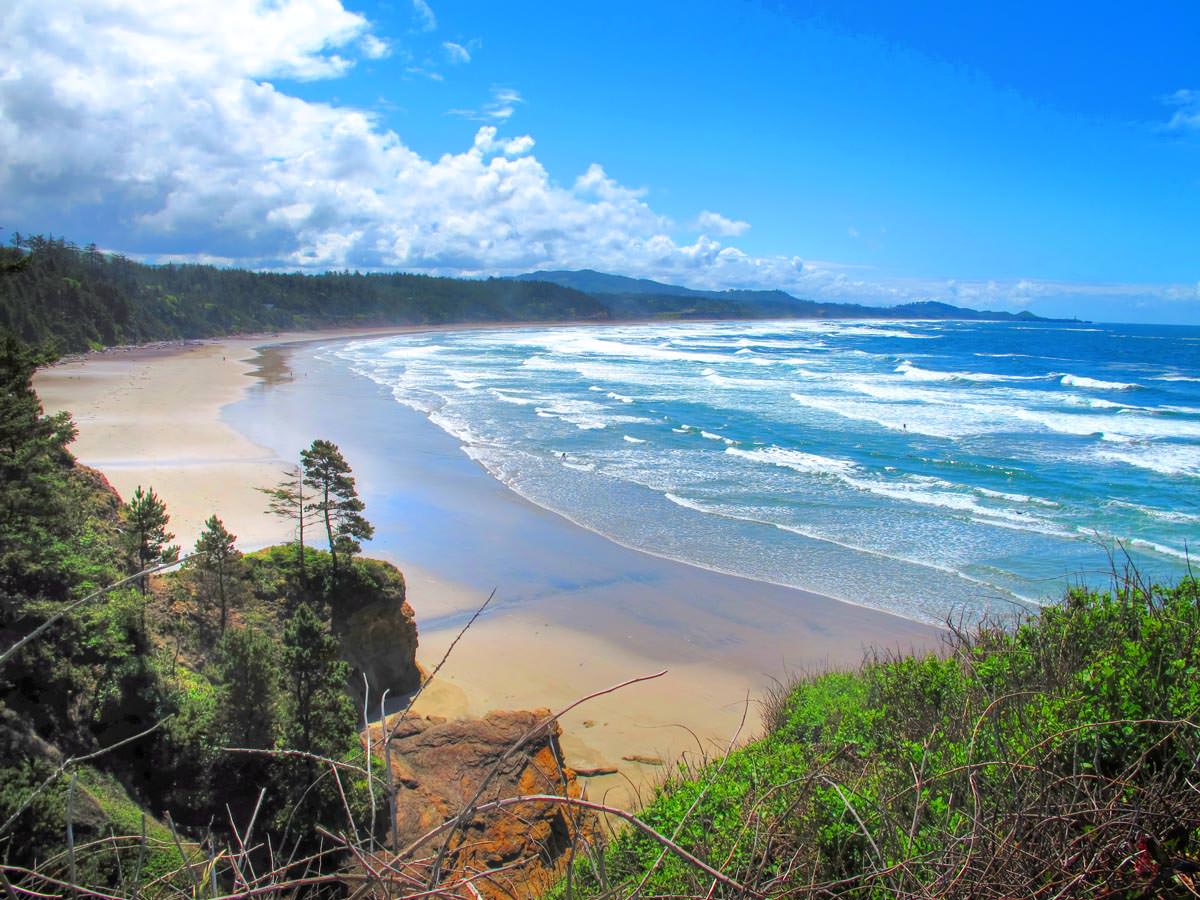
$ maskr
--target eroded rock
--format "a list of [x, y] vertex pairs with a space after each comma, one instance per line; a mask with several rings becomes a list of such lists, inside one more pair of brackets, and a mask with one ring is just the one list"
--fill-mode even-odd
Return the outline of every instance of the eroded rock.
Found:
[[[503, 798], [541, 794], [579, 797], [581, 791], [574, 772], [563, 761], [558, 723], [545, 724], [549, 710], [494, 712], [481, 719], [438, 721], [427, 718], [393, 716], [370, 727], [372, 751], [383, 758], [386, 736], [396, 789], [396, 839], [401, 849], [470, 806]], [[472, 882], [484, 898], [539, 896], [559, 874], [575, 835], [590, 828], [593, 820], [579, 810], [549, 803], [528, 803], [477, 814], [453, 832], [445, 865], [448, 878], [498, 869], [504, 870]], [[411, 854], [414, 859], [434, 857], [446, 838], [442, 834]]]

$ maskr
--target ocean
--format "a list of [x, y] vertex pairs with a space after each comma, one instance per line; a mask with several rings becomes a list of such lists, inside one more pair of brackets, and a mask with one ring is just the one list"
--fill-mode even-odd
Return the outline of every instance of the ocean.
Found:
[[414, 334], [331, 344], [318, 351], [318, 359], [370, 379], [452, 436], [469, 457], [518, 494], [622, 545], [710, 569], [807, 590], [938, 624], [953, 616], [971, 620], [1058, 599], [1070, 585], [1104, 586], [1130, 563], [1148, 579], [1177, 579], [1188, 570], [1188, 548], [1200, 524], [1200, 328], [1070, 323], [775, 321], [527, 328]]

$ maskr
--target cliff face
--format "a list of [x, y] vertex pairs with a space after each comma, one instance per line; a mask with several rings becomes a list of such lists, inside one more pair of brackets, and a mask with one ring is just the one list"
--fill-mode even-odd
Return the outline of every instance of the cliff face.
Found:
[[361, 673], [365, 673], [370, 685], [371, 702], [374, 707], [386, 689], [394, 696], [414, 690], [419, 686], [422, 675], [416, 660], [418, 633], [413, 610], [407, 602], [403, 574], [389, 563], [378, 560], [362, 559], [355, 562], [355, 578], [334, 606], [333, 629], [341, 644], [342, 656], [355, 670], [350, 683], [351, 690], [361, 703], [363, 689]]
[[[402, 719], [397, 715], [370, 727], [372, 752], [390, 761], [396, 792], [396, 841], [401, 848], [463, 810], [473, 801], [493, 769], [500, 766], [476, 802], [533, 794], [581, 795], [575, 773], [563, 763], [557, 722], [537, 728], [550, 714], [545, 710], [494, 712], [482, 719], [449, 721], [435, 717]], [[590, 828], [593, 820], [566, 807], [537, 804], [522, 804], [476, 816], [453, 834], [445, 864], [447, 875], [503, 870], [472, 883], [487, 898], [539, 896], [560, 873], [576, 833]], [[416, 858], [435, 856], [445, 837], [441, 835], [416, 851]], [[534, 734], [519, 750], [500, 763], [507, 752], [532, 730]]]

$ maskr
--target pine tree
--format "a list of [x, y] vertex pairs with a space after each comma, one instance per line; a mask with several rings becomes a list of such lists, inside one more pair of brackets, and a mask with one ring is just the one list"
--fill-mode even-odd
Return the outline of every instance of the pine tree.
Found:
[[[122, 544], [133, 572], [138, 572], [157, 564], [171, 562], [178, 558], [180, 547], [169, 543], [175, 536], [166, 530], [169, 519], [165, 505], [157, 496], [152, 488], [144, 492], [140, 484], [122, 511], [124, 522]], [[148, 589], [145, 576], [138, 580], [143, 597]]]
[[323, 519], [332, 561], [332, 570], [335, 581], [339, 567], [339, 554], [348, 561], [360, 548], [359, 540], [371, 539], [375, 530], [362, 514], [365, 507], [357, 494], [351, 469], [336, 445], [329, 441], [317, 439], [308, 449], [301, 452], [304, 474], [303, 483], [314, 490], [316, 503], [312, 506]]
[[[283, 656], [284, 712], [280, 727], [282, 747], [325, 758], [342, 759], [357, 746], [358, 717], [346, 690], [350, 667], [340, 659], [338, 643], [327, 626], [307, 603], [301, 602], [285, 628]], [[275, 788], [272, 793], [282, 805], [274, 820], [281, 823], [291, 822], [296, 834], [314, 834], [318, 823], [327, 826], [342, 819], [345, 806], [342, 791], [330, 778], [321, 778], [323, 766], [312, 757], [278, 759], [274, 767]], [[347, 783], [345, 796], [360, 821], [364, 806], [361, 789]], [[301, 837], [301, 844], [307, 846], [312, 843]]]
[[65, 446], [76, 436], [74, 426], [66, 413], [46, 416], [31, 383], [35, 369], [49, 361], [49, 355], [34, 350], [0, 329], [0, 627], [17, 618], [23, 599], [35, 594], [62, 599], [67, 589], [62, 560], [71, 554], [71, 521], [63, 485], [72, 460]]
[[273, 488], [261, 488], [257, 489], [269, 498], [268, 513], [296, 523], [301, 584], [307, 584], [305, 555], [305, 526], [314, 520], [315, 512], [312, 508], [310, 502], [313, 498], [305, 492], [304, 474], [299, 467], [294, 466], [285, 472], [282, 480]]
[[283, 657], [287, 715], [284, 727], [285, 744], [289, 748], [324, 756], [339, 755], [345, 751], [356, 730], [357, 716], [346, 690], [350, 670], [348, 664], [340, 659], [339, 644], [309, 604], [301, 602], [285, 628]]
[[193, 570], [199, 574], [201, 582], [216, 583], [216, 597], [220, 611], [220, 633], [225, 634], [229, 600], [234, 588], [234, 582], [240, 572], [242, 555], [236, 548], [236, 536], [230, 533], [217, 516], [213, 515], [206, 521], [204, 530], [197, 540], [192, 565]]
[[235, 747], [272, 748], [274, 741], [278, 712], [280, 668], [276, 643], [261, 631], [247, 626], [226, 631], [217, 646], [216, 671], [220, 682], [217, 720], [222, 744]]

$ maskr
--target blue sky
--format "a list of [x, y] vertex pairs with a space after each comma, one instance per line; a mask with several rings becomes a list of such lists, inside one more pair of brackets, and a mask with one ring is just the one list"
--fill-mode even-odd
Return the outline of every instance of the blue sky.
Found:
[[232, 1], [221, 17], [194, 3], [93, 0], [46, 5], [17, 0], [0, 47], [0, 226], [52, 232], [145, 258], [197, 260], [272, 268], [376, 268], [472, 275], [584, 266], [705, 287], [779, 287], [801, 296], [888, 304], [927, 297], [967, 305], [1108, 320], [1200, 323], [1200, 67], [1195, 63], [1200, 8], [1193, 4], [1039, 4], [756, 2], [508, 4], [400, 0], [360, 5], [329, 0]]

